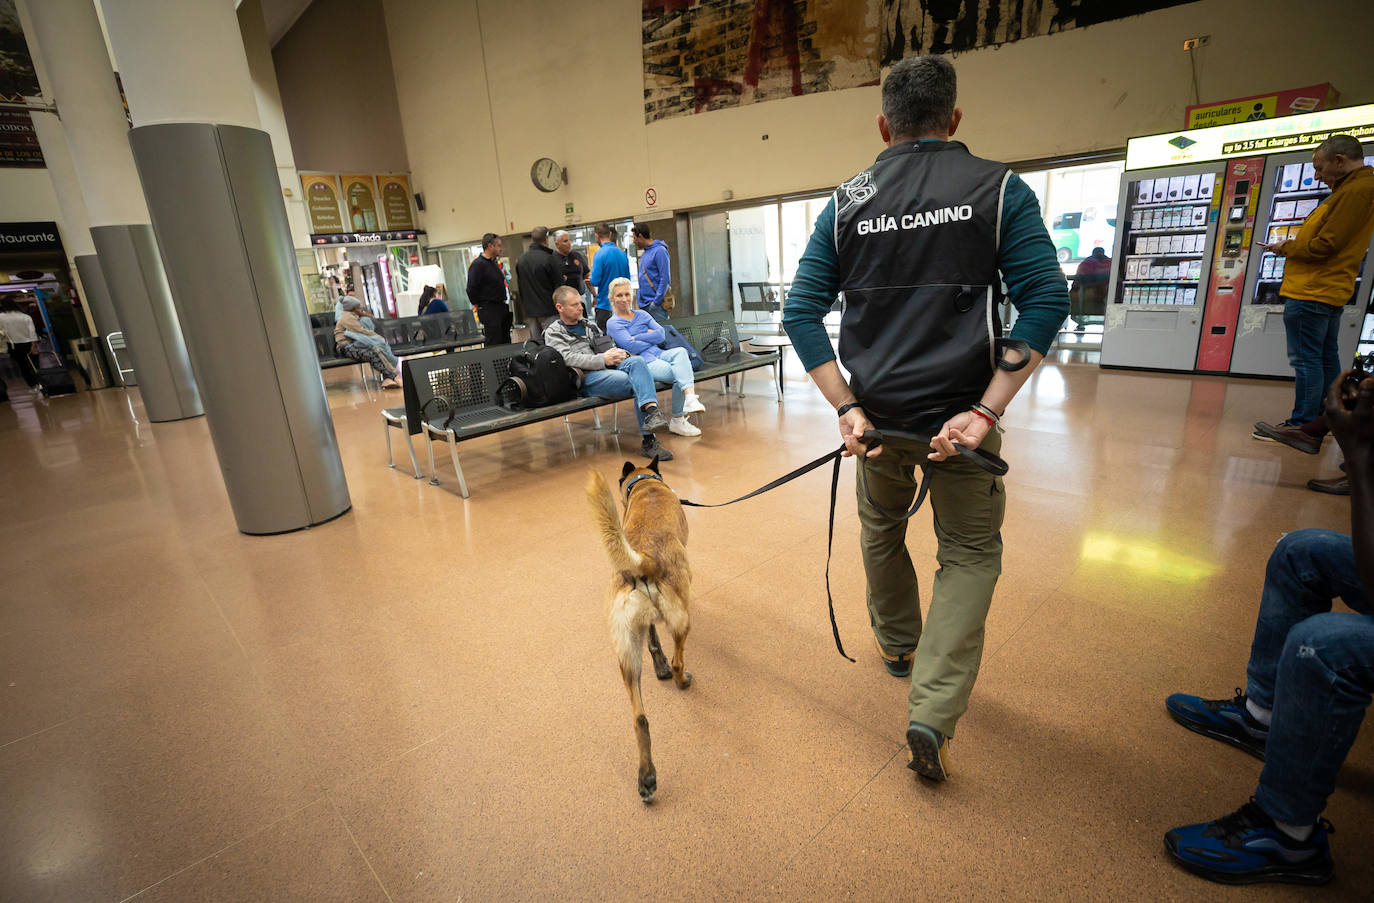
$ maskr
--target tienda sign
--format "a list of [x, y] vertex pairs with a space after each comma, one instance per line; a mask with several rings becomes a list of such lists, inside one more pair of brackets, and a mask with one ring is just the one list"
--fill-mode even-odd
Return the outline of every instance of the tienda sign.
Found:
[[1277, 117], [1314, 112], [1327, 109], [1336, 101], [1338, 94], [1328, 82], [1317, 85], [1214, 103], [1193, 105], [1186, 108], [1186, 128], [1192, 129], [1227, 124], [1258, 121]]

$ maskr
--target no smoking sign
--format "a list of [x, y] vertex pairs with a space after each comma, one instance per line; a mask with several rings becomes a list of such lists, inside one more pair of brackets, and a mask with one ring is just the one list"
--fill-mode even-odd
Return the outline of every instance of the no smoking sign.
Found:
[[652, 187], [646, 188], [645, 197], [646, 206], [651, 208], [656, 206], [658, 198], [656, 188]]

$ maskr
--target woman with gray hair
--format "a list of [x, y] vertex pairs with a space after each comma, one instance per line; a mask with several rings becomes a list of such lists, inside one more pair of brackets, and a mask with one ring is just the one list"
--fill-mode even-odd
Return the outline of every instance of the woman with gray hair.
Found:
[[672, 416], [668, 423], [670, 432], [685, 437], [700, 436], [700, 428], [691, 423], [686, 415], [706, 410], [695, 392], [694, 375], [686, 349], [658, 347], [666, 337], [663, 327], [646, 310], [634, 308], [630, 279], [619, 277], [609, 282], [608, 289], [612, 311], [607, 323], [607, 333], [619, 347], [647, 361], [649, 374], [658, 382], [672, 383]]
[[360, 363], [370, 363], [375, 372], [383, 378], [382, 387], [388, 389], [400, 388], [393, 356], [385, 339], [362, 323], [359, 313], [361, 303], [357, 297], [348, 294], [340, 302], [341, 310], [335, 324], [334, 337], [338, 353]]

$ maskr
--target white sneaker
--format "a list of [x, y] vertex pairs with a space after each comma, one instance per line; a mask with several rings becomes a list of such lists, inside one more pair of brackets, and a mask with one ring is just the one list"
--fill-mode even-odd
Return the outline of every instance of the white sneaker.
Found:
[[687, 414], [704, 412], [706, 410], [696, 393], [685, 395], [683, 413]]
[[701, 436], [701, 430], [695, 426], [684, 416], [678, 416], [672, 418], [669, 423], [669, 429], [671, 433], [681, 436], [690, 437]]

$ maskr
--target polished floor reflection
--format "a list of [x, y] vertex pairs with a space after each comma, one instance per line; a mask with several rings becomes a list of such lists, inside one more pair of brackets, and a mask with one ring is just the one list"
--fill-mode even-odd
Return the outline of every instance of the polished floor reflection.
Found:
[[[1335, 474], [1337, 449], [1313, 457], [1249, 438], [1252, 421], [1282, 419], [1291, 384], [1102, 371], [1068, 352], [1038, 372], [1008, 416], [1006, 570], [993, 605], [981, 678], [955, 741], [952, 782], [923, 786], [904, 765], [905, 684], [885, 674], [868, 638], [852, 496], [842, 492], [833, 575], [840, 631], [857, 664], [836, 655], [826, 617], [823, 578], [828, 480], [823, 472], [734, 508], [689, 511], [695, 592], [687, 693], [648, 678], [644, 691], [660, 784], [655, 805], [638, 802], [631, 717], [601, 618], [608, 564], [593, 539], [581, 489], [588, 466], [616, 474], [638, 441], [593, 430], [590, 414], [466, 443], [462, 459], [473, 497], [462, 500], [441, 453], [441, 488], [386, 467], [380, 408], [400, 397], [363, 391], [351, 370], [325, 376], [355, 509], [317, 529], [266, 539], [236, 533], [204, 420], [149, 426], [138, 399], [118, 389], [36, 403], [19, 391], [0, 410], [0, 487], [7, 514], [0, 556], [0, 899], [20, 901], [458, 900], [1217, 899], [1220, 890], [1173, 867], [1161, 844], [1166, 828], [1232, 811], [1251, 794], [1260, 766], [1244, 754], [1174, 726], [1162, 703], [1173, 690], [1224, 696], [1241, 683], [1265, 558], [1283, 532], [1306, 526], [1349, 529], [1349, 500], [1307, 492], [1306, 479]], [[706, 392], [700, 439], [664, 438], [678, 456], [663, 472], [681, 496], [715, 502], [743, 493], [836, 445], [833, 414], [792, 362], [782, 405], [762, 372], [750, 377], [742, 400]], [[1357, 744], [1326, 815], [1336, 824], [1334, 900], [1365, 896], [1374, 884], [1374, 753], [1366, 735]], [[925, 587], [935, 567], [929, 512], [915, 517], [910, 542]], [[1290, 898], [1289, 889], [1254, 888], [1245, 899]]]

